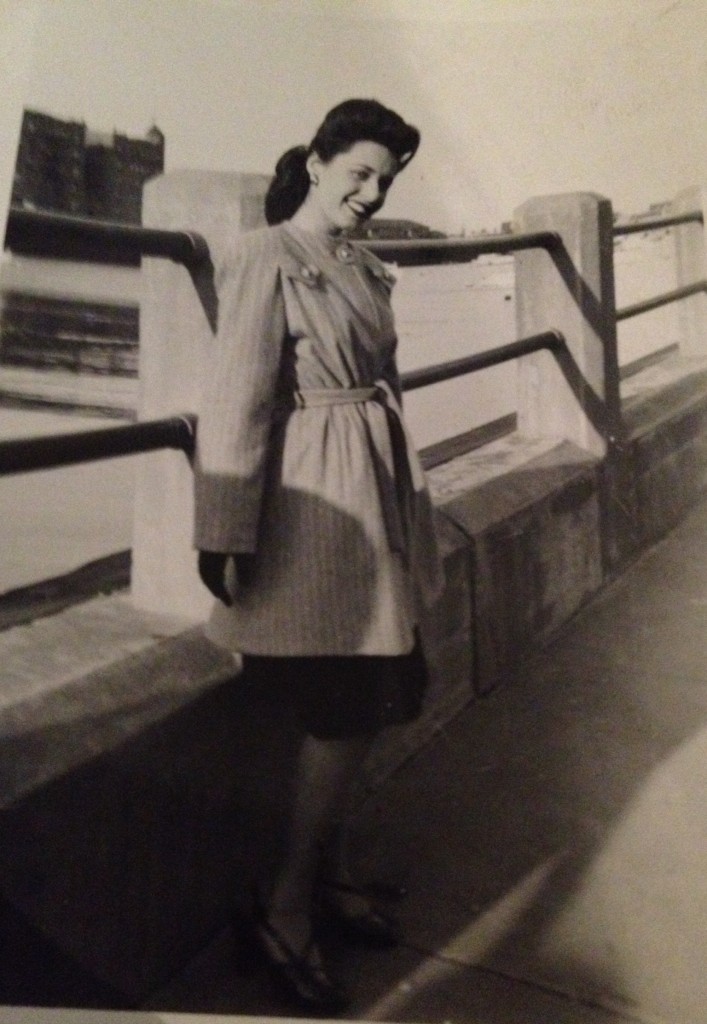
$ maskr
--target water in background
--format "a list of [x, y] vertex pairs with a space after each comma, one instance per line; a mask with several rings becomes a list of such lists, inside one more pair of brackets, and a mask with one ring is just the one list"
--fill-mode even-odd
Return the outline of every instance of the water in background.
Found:
[[[41, 471], [0, 478], [0, 593], [66, 573], [95, 559], [129, 548], [131, 544], [135, 462], [139, 456], [118, 458], [48, 471]], [[35, 411], [0, 408], [0, 439], [53, 434], [99, 428], [108, 425], [104, 418]]]
[[[401, 269], [393, 297], [400, 343], [399, 364], [402, 371], [451, 360], [517, 340], [513, 257], [481, 257], [470, 264]], [[516, 380], [517, 362], [513, 362], [410, 393], [405, 399], [406, 417], [418, 447], [423, 447], [517, 411]], [[669, 229], [617, 237], [615, 245], [615, 276], [617, 309], [676, 288], [675, 247], [673, 233]], [[678, 307], [676, 303], [618, 323], [619, 363], [623, 368], [660, 348], [679, 343]]]
[[[670, 228], [616, 237], [614, 254], [617, 309], [675, 289], [677, 285], [677, 276], [674, 233]], [[680, 303], [677, 302], [620, 322], [618, 326], [618, 346], [620, 366], [624, 367], [659, 349], [680, 343]]]
[[[513, 264], [512, 257], [482, 257], [468, 264], [399, 269], [393, 300], [399, 339], [398, 361], [401, 372], [448, 361], [484, 351], [513, 341], [516, 337]], [[406, 419], [418, 447], [423, 447], [482, 425], [516, 411], [515, 374], [512, 366], [502, 365], [449, 381], [413, 391], [405, 396]]]

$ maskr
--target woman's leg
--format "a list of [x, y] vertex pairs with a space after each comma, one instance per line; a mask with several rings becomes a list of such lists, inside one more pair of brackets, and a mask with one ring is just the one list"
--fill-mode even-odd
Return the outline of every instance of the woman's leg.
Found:
[[305, 739], [300, 755], [289, 832], [286, 858], [275, 884], [268, 906], [268, 919], [293, 949], [302, 950], [310, 940], [314, 886], [323, 847], [330, 836], [333, 827], [338, 824], [352, 783], [371, 747], [372, 737], [366, 736], [342, 740], [322, 740], [309, 736]]

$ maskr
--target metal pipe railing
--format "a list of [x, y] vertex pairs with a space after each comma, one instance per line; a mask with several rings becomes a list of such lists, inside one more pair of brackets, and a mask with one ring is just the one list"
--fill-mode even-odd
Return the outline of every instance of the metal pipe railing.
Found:
[[[24, 249], [38, 255], [54, 256], [58, 254], [106, 260], [112, 256], [138, 259], [142, 256], [166, 257], [191, 267], [208, 256], [208, 245], [202, 236], [193, 232], [164, 230], [77, 217], [47, 211], [31, 210], [13, 206], [8, 213], [5, 247], [19, 251]], [[553, 250], [561, 244], [560, 236], [551, 230], [522, 234], [483, 235], [468, 239], [448, 238], [428, 238], [397, 240], [366, 239], [364, 245], [382, 258], [395, 261], [403, 265], [422, 265], [450, 262], [465, 262], [484, 254], [502, 254], [538, 247]]]
[[668, 227], [677, 226], [693, 222], [703, 223], [703, 212], [696, 210], [679, 215], [654, 218], [614, 226], [613, 231], [614, 236], [625, 235]]
[[192, 414], [185, 414], [164, 419], [95, 430], [10, 440], [0, 442], [0, 477], [20, 472], [47, 469], [168, 448], [182, 450], [189, 454], [193, 447], [196, 419]]
[[[169, 258], [192, 268], [208, 257], [208, 245], [202, 236], [193, 232], [165, 230], [79, 218], [61, 214], [10, 207], [4, 245], [49, 255], [99, 255], [101, 259], [149, 256]], [[168, 448], [192, 452], [197, 419], [189, 413], [170, 418], [87, 432], [0, 441], [0, 476]], [[364, 244], [382, 258], [407, 266], [469, 261], [483, 254], [503, 254], [537, 247], [553, 252], [562, 246], [561, 237], [552, 230], [519, 234], [503, 234], [464, 239], [367, 240]], [[487, 368], [544, 349], [557, 352], [566, 345], [561, 332], [551, 330], [480, 353], [402, 374], [402, 390], [409, 391]], [[617, 320], [626, 319], [707, 289], [705, 280], [618, 310]], [[679, 216], [614, 226], [615, 236], [704, 220], [699, 210]]]
[[20, 252], [27, 251], [34, 255], [73, 257], [79, 259], [99, 259], [104, 262], [129, 258], [137, 260], [142, 256], [166, 257], [191, 268], [208, 257], [208, 245], [201, 235], [192, 232], [165, 230], [78, 217], [46, 211], [32, 210], [11, 206], [8, 215], [4, 247]]
[[403, 391], [409, 391], [498, 365], [510, 360], [542, 350], [558, 351], [565, 347], [565, 339], [559, 331], [551, 330], [476, 354], [417, 370], [404, 373], [401, 377]]
[[415, 266], [445, 263], [467, 262], [485, 254], [505, 254], [532, 248], [543, 248], [549, 251], [556, 251], [562, 244], [558, 233], [551, 231], [512, 234], [484, 235], [467, 238], [426, 238], [395, 240], [371, 239], [365, 241], [364, 245], [382, 259], [397, 263], [402, 266]]
[[703, 280], [659, 295], [622, 308], [616, 311], [616, 318], [618, 322], [629, 318], [661, 307], [707, 290], [707, 280]]
[[[5, 243], [6, 248], [30, 248], [38, 254], [55, 255], [61, 250], [79, 251], [83, 256], [99, 255], [104, 259], [111, 255], [138, 258], [142, 256], [166, 257], [192, 266], [207, 256], [208, 248], [202, 236], [195, 232], [166, 230], [79, 217], [42, 210], [33, 210], [11, 205], [8, 213]], [[561, 244], [560, 236], [552, 230], [526, 233], [510, 233], [474, 236], [469, 238], [371, 239], [365, 241], [365, 245], [381, 257], [406, 265], [422, 265], [450, 262], [465, 262], [485, 254], [505, 254], [530, 248], [557, 249]], [[680, 215], [657, 218], [614, 226], [613, 235], [619, 236], [694, 222], [703, 222], [703, 213], [697, 210]]]

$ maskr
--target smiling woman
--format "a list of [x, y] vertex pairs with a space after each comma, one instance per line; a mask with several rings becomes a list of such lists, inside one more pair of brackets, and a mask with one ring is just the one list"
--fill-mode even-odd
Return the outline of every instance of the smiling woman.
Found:
[[339, 104], [328, 113], [309, 146], [296, 146], [285, 152], [276, 165], [276, 172], [266, 200], [266, 217], [270, 224], [280, 223], [319, 205], [320, 175], [325, 174], [332, 189], [339, 188], [339, 201], [349, 192], [353, 196], [357, 182], [363, 185], [372, 178], [378, 186], [375, 198], [368, 201], [369, 192], [358, 193], [353, 212], [354, 219], [347, 224], [332, 223], [331, 230], [339, 231], [366, 219], [382, 207], [388, 190], [395, 176], [415, 155], [421, 139], [418, 130], [376, 100], [351, 99]]
[[313, 935], [314, 918], [324, 912], [345, 934], [381, 946], [397, 942], [396, 926], [352, 879], [342, 836], [346, 793], [375, 737], [386, 727], [408, 723], [419, 715], [428, 674], [418, 631], [423, 607], [438, 595], [442, 581], [431, 502], [417, 455], [402, 420], [390, 273], [374, 255], [344, 236], [382, 207], [394, 179], [416, 151], [420, 134], [395, 113], [374, 100], [354, 99], [329, 112], [310, 146], [289, 150], [279, 162], [266, 202], [268, 225], [237, 238], [215, 271], [219, 303], [217, 340], [200, 410], [195, 467], [195, 538], [202, 581], [217, 599], [207, 631], [211, 639], [242, 655], [245, 675], [288, 696], [305, 735], [294, 792], [287, 852], [276, 880], [242, 924], [245, 950], [258, 949], [298, 1005], [330, 1015], [345, 1006], [341, 988], [328, 975]]

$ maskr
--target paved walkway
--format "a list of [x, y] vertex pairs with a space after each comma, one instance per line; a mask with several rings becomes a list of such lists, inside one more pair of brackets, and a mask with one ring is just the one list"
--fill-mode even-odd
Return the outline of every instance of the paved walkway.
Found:
[[[366, 803], [358, 823], [362, 870], [404, 878], [412, 892], [401, 908], [405, 938], [402, 948], [387, 952], [334, 949], [333, 955], [353, 994], [351, 1020], [457, 1022], [461, 1024], [605, 1024], [622, 1021], [707, 1023], [707, 606], [707, 500], [671, 535], [596, 599], [551, 645], [490, 696], [471, 705]], [[245, 981], [233, 972], [231, 937], [224, 932], [169, 988], [150, 999], [153, 1020], [184, 1012], [267, 1016], [292, 1015], [259, 977]]]

